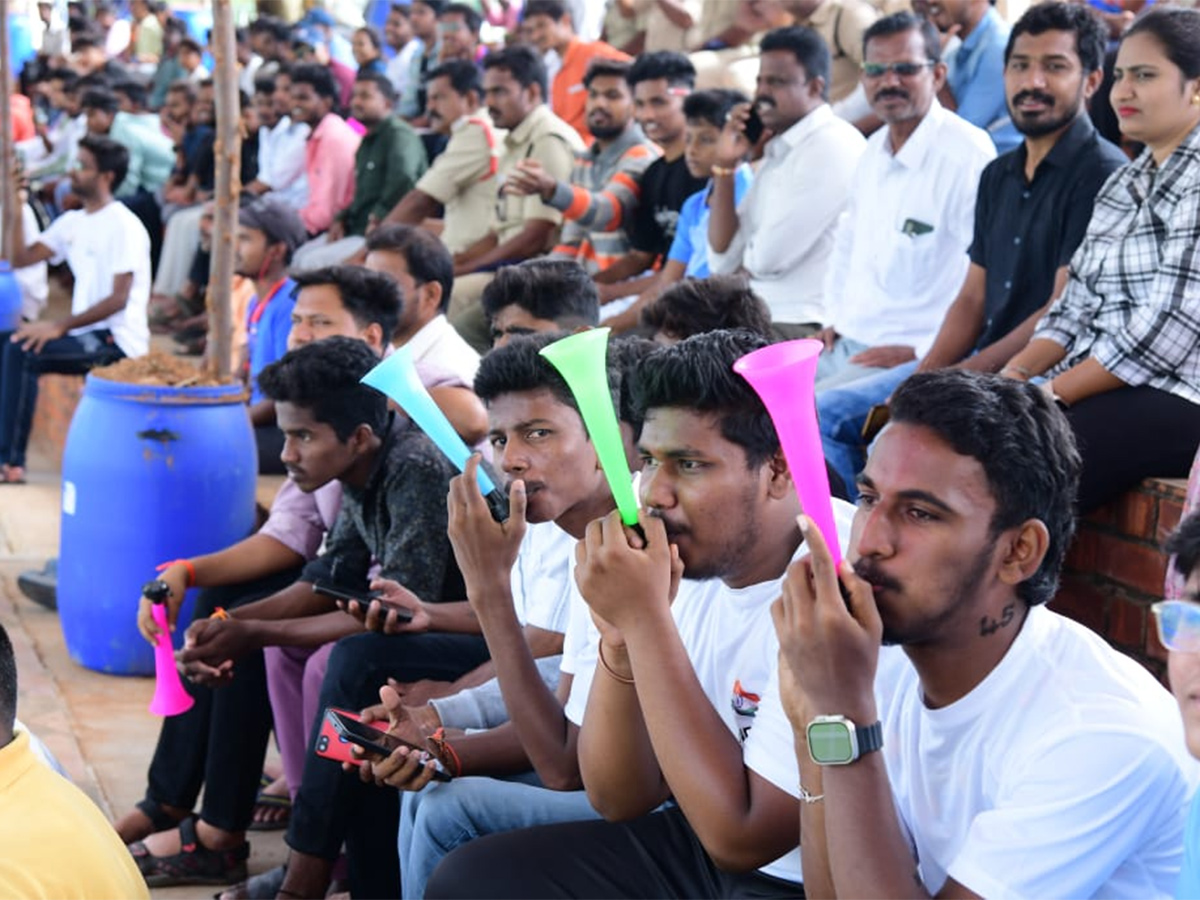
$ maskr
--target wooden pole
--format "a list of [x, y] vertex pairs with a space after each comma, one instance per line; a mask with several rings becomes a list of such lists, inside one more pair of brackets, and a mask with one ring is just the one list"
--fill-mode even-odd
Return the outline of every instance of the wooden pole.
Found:
[[214, 82], [216, 113], [215, 176], [215, 207], [210, 274], [207, 299], [209, 315], [208, 368], [211, 376], [227, 378], [232, 367], [232, 285], [238, 205], [241, 184], [240, 171], [241, 144], [239, 91], [236, 67], [236, 47], [231, 0], [213, 0], [212, 50], [214, 58]]
[[[0, 120], [2, 124], [0, 142], [0, 189], [5, 216], [13, 216], [18, 199], [12, 185], [12, 160], [14, 152], [11, 119], [11, 55], [9, 39], [9, 0], [0, 0]], [[0, 229], [0, 259], [12, 260], [11, 234], [6, 221]]]

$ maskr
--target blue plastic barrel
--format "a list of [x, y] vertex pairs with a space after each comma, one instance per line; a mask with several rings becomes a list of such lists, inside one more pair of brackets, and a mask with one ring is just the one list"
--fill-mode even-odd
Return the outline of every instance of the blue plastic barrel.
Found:
[[7, 332], [15, 330], [21, 322], [22, 304], [22, 292], [9, 261], [0, 260], [0, 332]]
[[19, 74], [26, 62], [36, 57], [36, 50], [34, 46], [31, 19], [30, 15], [25, 13], [10, 13], [8, 25], [9, 29], [10, 61], [11, 71], [15, 74]]
[[[88, 668], [115, 674], [138, 675], [154, 673], [153, 649], [137, 631], [136, 614], [142, 586], [153, 577], [157, 563], [217, 551], [249, 535], [254, 523], [257, 451], [242, 389], [235, 385], [215, 387], [160, 387], [116, 382], [89, 375], [69, 431], [64, 451], [58, 605], [65, 641], [71, 658]], [[174, 637], [178, 648], [191, 617], [194, 592], [188, 592]]]

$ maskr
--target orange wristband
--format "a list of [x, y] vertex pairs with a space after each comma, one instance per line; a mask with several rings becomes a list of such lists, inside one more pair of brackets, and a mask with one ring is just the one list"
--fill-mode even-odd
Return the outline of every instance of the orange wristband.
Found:
[[196, 583], [196, 574], [194, 566], [190, 560], [184, 559], [177, 559], [162, 563], [156, 567], [156, 572], [162, 572], [171, 566], [178, 564], [186, 567], [188, 573], [187, 587], [193, 587]]
[[226, 620], [231, 618], [228, 612], [222, 607], [217, 606], [209, 618], [221, 620]]

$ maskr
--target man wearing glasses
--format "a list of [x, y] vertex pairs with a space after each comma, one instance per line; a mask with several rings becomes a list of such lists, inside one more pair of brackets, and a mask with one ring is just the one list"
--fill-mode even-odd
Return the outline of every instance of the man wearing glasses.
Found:
[[[1174, 555], [1173, 566], [1177, 573], [1186, 580], [1183, 599], [1159, 602], [1152, 608], [1160, 642], [1168, 651], [1168, 671], [1171, 688], [1179, 704], [1188, 752], [1200, 759], [1200, 513], [1191, 513], [1165, 543], [1165, 550]], [[1175, 896], [1181, 898], [1200, 898], [1200, 803], [1193, 799], [1184, 835], [1184, 862]]]
[[944, 109], [935, 98], [946, 78], [937, 32], [929, 21], [903, 11], [877, 21], [866, 30], [862, 81], [873, 110], [887, 125], [869, 139], [852, 181], [847, 214], [837, 227], [825, 293], [826, 326], [818, 335], [826, 344], [816, 372], [818, 393], [923, 356], [933, 342], [945, 312], [967, 272], [978, 184], [983, 169], [995, 156], [994, 146], [986, 132]]

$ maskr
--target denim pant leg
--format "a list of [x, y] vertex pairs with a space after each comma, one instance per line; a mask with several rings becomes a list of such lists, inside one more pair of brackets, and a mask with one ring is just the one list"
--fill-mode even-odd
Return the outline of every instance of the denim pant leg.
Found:
[[424, 898], [427, 881], [443, 858], [456, 848], [479, 837], [528, 827], [601, 818], [589, 803], [585, 791], [555, 791], [543, 788], [533, 772], [510, 779], [466, 777], [442, 784], [434, 783], [419, 793], [404, 793], [402, 801], [398, 845], [401, 872], [402, 898]]
[[37, 354], [7, 340], [2, 352], [4, 360], [0, 364], [0, 461], [15, 466], [23, 466], [38, 393], [38, 378], [44, 373], [83, 374], [92, 368], [116, 361], [124, 355], [111, 339], [109, 332], [100, 331], [66, 336], [47, 342]]
[[917, 361], [911, 361], [840, 387], [818, 393], [816, 399], [819, 428], [826, 460], [842, 477], [851, 500], [857, 497], [855, 479], [865, 466], [866, 455], [861, 436], [863, 425], [872, 406], [886, 401], [896, 387], [916, 369]]
[[[429, 704], [437, 711], [441, 724], [448, 728], [471, 729], [491, 729], [510, 720], [498, 679], [494, 678], [481, 685], [463, 690], [448, 697], [430, 700]], [[559, 679], [561, 655], [535, 659], [542, 680], [551, 691], [556, 691]]]

